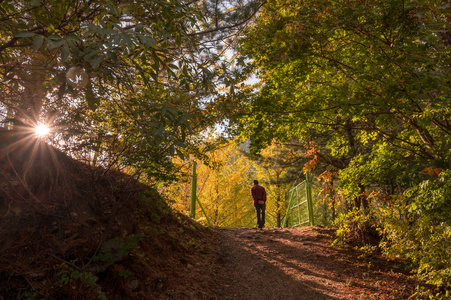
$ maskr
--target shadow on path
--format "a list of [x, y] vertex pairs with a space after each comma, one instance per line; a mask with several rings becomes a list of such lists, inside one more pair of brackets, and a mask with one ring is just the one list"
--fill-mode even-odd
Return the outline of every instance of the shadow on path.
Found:
[[315, 255], [304, 247], [294, 247], [290, 244], [294, 243], [293, 238], [287, 232], [271, 230], [258, 231], [254, 229], [242, 228], [219, 229], [222, 235], [221, 246], [221, 262], [223, 267], [218, 274], [218, 278], [223, 284], [218, 292], [222, 299], [341, 299], [345, 299], [336, 292], [328, 277], [311, 267], [312, 262], [311, 257]]
[[347, 256], [344, 252], [329, 246], [330, 237], [311, 227], [291, 229], [266, 229], [261, 231], [251, 228], [218, 228], [220, 249], [219, 268], [215, 274], [218, 291], [219, 299], [233, 299], [248, 300], [263, 299], [267, 300], [278, 299], [320, 300], [334, 299], [387, 299], [383, 293], [392, 287], [375, 286], [372, 282], [379, 276], [376, 270], [370, 270], [371, 262], [367, 267], [364, 260], [361, 261], [352, 256]]

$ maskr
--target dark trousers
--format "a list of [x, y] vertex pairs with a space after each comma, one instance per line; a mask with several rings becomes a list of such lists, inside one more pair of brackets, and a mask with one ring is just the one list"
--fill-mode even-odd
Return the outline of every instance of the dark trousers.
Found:
[[255, 204], [254, 207], [256, 212], [257, 224], [257, 225], [259, 228], [263, 228], [265, 223], [265, 214], [266, 204]]

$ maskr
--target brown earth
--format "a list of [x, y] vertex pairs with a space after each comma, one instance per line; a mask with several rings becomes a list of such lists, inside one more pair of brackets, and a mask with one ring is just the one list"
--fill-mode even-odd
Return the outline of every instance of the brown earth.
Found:
[[[195, 290], [201, 296], [211, 293], [202, 286], [205, 281], [202, 272], [197, 275], [193, 262], [202, 258], [211, 243], [211, 232], [185, 216], [171, 210], [155, 189], [141, 183], [132, 177], [117, 171], [87, 165], [73, 159], [56, 149], [37, 139], [27, 130], [6, 130], [0, 128], [0, 299], [152, 299], [159, 298], [178, 299], [190, 296]], [[191, 270], [191, 277], [184, 277]]]
[[304, 227], [293, 229], [265, 229], [261, 231], [250, 228], [221, 228], [217, 229], [219, 253], [219, 261], [214, 277], [217, 284], [217, 299], [329, 299], [407, 299], [413, 294], [418, 283], [401, 271], [403, 267], [400, 262], [388, 261], [375, 255], [365, 255], [360, 251], [339, 249], [331, 246], [334, 230], [317, 227]]
[[13, 299], [200, 299], [314, 299], [408, 299], [415, 291], [416, 282], [403, 273], [403, 265], [399, 262], [385, 260], [380, 257], [352, 250], [344, 250], [331, 247], [334, 231], [317, 227], [309, 227], [294, 229], [265, 229], [261, 231], [249, 228], [205, 228], [181, 214], [173, 211], [155, 190], [120, 172], [91, 167], [68, 157], [63, 153], [24, 132], [15, 132], [1, 129], [0, 137], [0, 300]]

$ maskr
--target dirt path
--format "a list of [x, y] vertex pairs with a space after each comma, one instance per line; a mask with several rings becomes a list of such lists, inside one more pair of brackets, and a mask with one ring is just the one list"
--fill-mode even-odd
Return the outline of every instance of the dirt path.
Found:
[[311, 300], [320, 299], [405, 299], [412, 294], [415, 283], [405, 275], [401, 274], [394, 263], [375, 257], [358, 257], [359, 253], [352, 251], [344, 251], [331, 247], [331, 231], [315, 227], [306, 227], [295, 229], [266, 229], [262, 231], [249, 228], [221, 228], [216, 230], [219, 236], [220, 255], [218, 269], [214, 273], [219, 299], [307, 299]]

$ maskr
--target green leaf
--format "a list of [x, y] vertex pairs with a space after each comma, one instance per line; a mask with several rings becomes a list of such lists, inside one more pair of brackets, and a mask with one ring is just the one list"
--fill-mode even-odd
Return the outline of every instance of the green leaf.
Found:
[[109, 51], [108, 53], [107, 51], [107, 56], [115, 62], [117, 62], [117, 56], [115, 52]]
[[60, 50], [61, 52], [61, 56], [62, 62], [64, 62], [68, 59], [70, 52], [69, 46], [66, 43], [64, 46], [63, 44], [63, 48], [62, 46]]
[[50, 39], [47, 40], [48, 46], [46, 46], [50, 49], [54, 49], [59, 47], [63, 45], [64, 43], [65, 45], [65, 40], [63, 39], [59, 39], [61, 40], [54, 41]]
[[158, 77], [157, 73], [153, 70], [152, 70], [148, 73], [150, 73], [150, 75], [155, 82], [158, 82]]
[[86, 88], [85, 90], [85, 94], [88, 105], [91, 110], [95, 111], [99, 103], [99, 100], [95, 97], [91, 83], [89, 83]]
[[170, 145], [169, 149], [170, 155], [170, 156], [174, 156], [175, 152], [175, 146], [174, 145]]
[[121, 33], [120, 35], [122, 38], [130, 48], [131, 46], [132, 48], [133, 44], [131, 37], [127, 34], [125, 33]]
[[117, 34], [118, 32], [116, 30], [107, 28], [103, 28], [97, 31], [99, 32], [96, 33], [107, 35]]
[[32, 37], [36, 35], [37, 34], [32, 32], [26, 31], [21, 31], [23, 32], [18, 32], [14, 34], [14, 37], [23, 38]]
[[140, 39], [142, 43], [148, 47], [156, 46], [157, 44], [156, 40], [153, 38], [146, 35], [140, 35]]
[[148, 79], [145, 72], [144, 71], [139, 64], [134, 61], [132, 61], [135, 67], [137, 68], [141, 75], [143, 80], [144, 80], [145, 84], [148, 85], [149, 83]]
[[33, 41], [33, 45], [32, 47], [34, 51], [37, 51], [42, 45], [44, 41], [44, 36], [40, 35], [36, 35]]
[[180, 47], [182, 42], [181, 37], [181, 36], [182, 35], [178, 34], [175, 36], [175, 40], [177, 45], [178, 46]]
[[85, 51], [83, 57], [85, 61], [91, 62], [91, 61], [94, 57], [100, 53], [102, 53], [102, 51], [98, 50], [93, 51], [89, 51], [89, 49]]
[[178, 157], [182, 160], [186, 159], [185, 158], [182, 151], [181, 151], [177, 149], [177, 152], [176, 150]]
[[95, 56], [91, 58], [89, 62], [90, 62], [90, 63], [93, 68], [97, 68], [104, 59], [105, 57], [102, 55], [95, 55]]
[[63, 98], [61, 97], [63, 97], [66, 90], [66, 81], [63, 81], [63, 82], [58, 89], [58, 91], [57, 95], [59, 100]]

